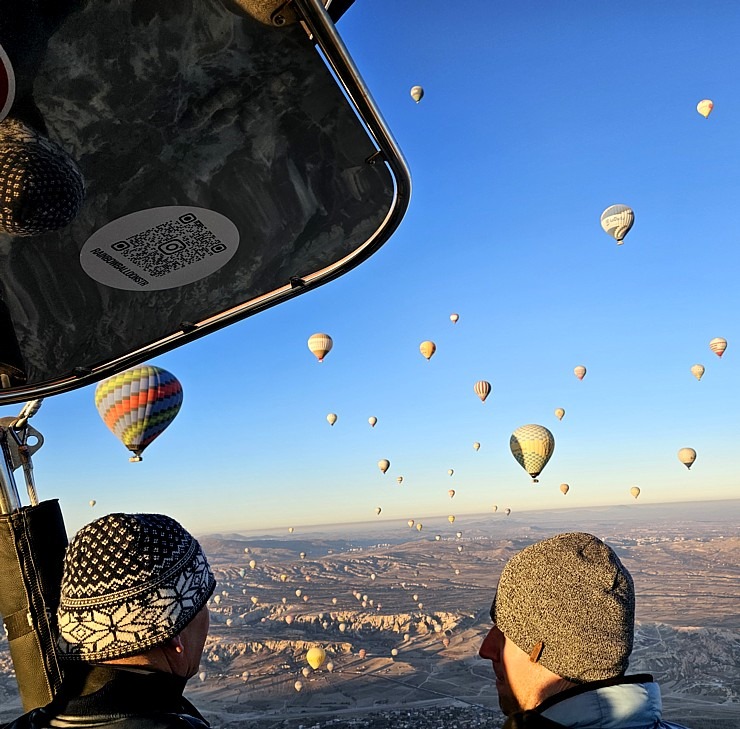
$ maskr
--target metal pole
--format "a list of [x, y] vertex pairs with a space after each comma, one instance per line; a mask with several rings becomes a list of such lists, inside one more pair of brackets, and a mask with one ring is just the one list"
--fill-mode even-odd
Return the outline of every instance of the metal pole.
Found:
[[0, 426], [0, 449], [2, 453], [2, 458], [0, 458], [0, 513], [5, 514], [10, 514], [15, 512], [21, 508], [21, 501], [13, 473], [11, 457], [8, 440], [8, 433], [5, 427]]

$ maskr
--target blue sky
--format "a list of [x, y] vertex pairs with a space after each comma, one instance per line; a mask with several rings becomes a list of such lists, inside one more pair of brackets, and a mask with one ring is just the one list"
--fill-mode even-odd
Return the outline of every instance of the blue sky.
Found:
[[[186, 397], [179, 417], [136, 465], [99, 419], [90, 388], [48, 399], [33, 422], [48, 441], [34, 460], [41, 497], [60, 497], [70, 530], [108, 510], [165, 511], [199, 532], [375, 519], [374, 507], [383, 507], [382, 520], [485, 511], [494, 503], [517, 510], [631, 502], [629, 487], [641, 486], [640, 503], [738, 497], [733, 461], [740, 422], [737, 360], [739, 291], [734, 275], [738, 265], [739, 133], [740, 16], [734, 2], [624, 2], [408, 3], [386, 0], [357, 0], [338, 27], [408, 160], [415, 184], [409, 213], [392, 239], [368, 262], [331, 284], [155, 360], [182, 381]], [[535, 486], [508, 452], [509, 434], [531, 421], [549, 427], [556, 437], [555, 454]], [[621, 248], [600, 230], [599, 214], [615, 202], [634, 207], [636, 224]], [[321, 365], [309, 353], [305, 340], [319, 330], [331, 333], [336, 347]], [[677, 460], [676, 451], [685, 445], [697, 449], [698, 460], [690, 473]], [[472, 391], [476, 379], [490, 380], [494, 391], [483, 406]], [[718, 335], [730, 341], [722, 361], [709, 351], [707, 342]], [[427, 363], [417, 350], [425, 338], [437, 342], [438, 353]], [[694, 108], [703, 97], [715, 100], [714, 113], [705, 121]], [[411, 85], [422, 84], [427, 94], [418, 106], [408, 95]], [[688, 371], [697, 361], [708, 369], [700, 383]], [[589, 369], [582, 383], [571, 372], [578, 363]], [[375, 464], [381, 457], [393, 464], [384, 477]], [[330, 411], [340, 416], [332, 429], [324, 418]], [[552, 413], [558, 406], [567, 410], [562, 423]], [[566, 498], [557, 489], [562, 481], [572, 486]], [[370, 414], [379, 417], [375, 430], [366, 423]]]

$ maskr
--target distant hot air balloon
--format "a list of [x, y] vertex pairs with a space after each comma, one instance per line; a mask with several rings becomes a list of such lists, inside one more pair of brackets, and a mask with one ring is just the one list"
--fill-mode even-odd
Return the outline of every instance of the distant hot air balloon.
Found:
[[510, 439], [510, 450], [517, 461], [532, 478], [533, 482], [537, 483], [537, 477], [546, 466], [554, 450], [555, 442], [552, 433], [543, 426], [530, 423], [515, 430]]
[[299, 554], [300, 559], [304, 560], [306, 556], [306, 552], [303, 551], [299, 553]]
[[491, 391], [491, 384], [486, 381], [477, 381], [474, 386], [474, 390], [476, 394], [480, 399], [484, 403]]
[[376, 507], [375, 511], [376, 515], [380, 515], [381, 511], [382, 511], [381, 507]]
[[333, 662], [330, 661], [326, 663], [325, 667], [327, 671], [331, 673], [334, 669], [334, 665]]
[[385, 474], [388, 470], [390, 466], [390, 461], [386, 459], [382, 459], [378, 461], [378, 466], [382, 473]]
[[498, 506], [494, 504], [492, 507], [492, 511], [495, 513], [497, 512], [498, 508]]
[[633, 486], [630, 490], [630, 494], [636, 499], [637, 499], [641, 492], [640, 488], [636, 486]]
[[283, 582], [287, 581], [288, 577], [288, 575], [283, 573], [284, 574], [280, 574], [279, 579]]
[[324, 649], [320, 647], [311, 647], [306, 654], [306, 662], [315, 670], [321, 667], [324, 662], [326, 657], [326, 653]]
[[396, 648], [392, 648], [394, 649], [391, 649], [391, 655], [395, 657], [396, 656], [398, 655], [398, 651]]
[[413, 519], [409, 519], [407, 522], [408, 527], [411, 528], [413, 527], [415, 522], [414, 521]]
[[295, 595], [298, 597], [300, 597], [302, 593], [302, 591], [300, 588], [295, 590]]
[[692, 448], [681, 448], [678, 452], [678, 458], [689, 470], [695, 461], [697, 456], [696, 451]]
[[577, 365], [573, 371], [575, 375], [579, 380], [583, 380], [585, 376], [587, 371], [586, 367], [582, 365]]
[[562, 420], [565, 414], [565, 410], [562, 408], [556, 408], [554, 412], [558, 420]]
[[339, 623], [338, 628], [341, 633], [345, 632], [347, 627], [346, 623], [342, 622], [343, 623]]
[[459, 316], [457, 313], [452, 313], [449, 318], [453, 324], [454, 324], [458, 322], [460, 317]]
[[376, 424], [378, 420], [377, 417], [373, 416], [372, 416], [368, 418], [368, 421], [371, 427], [375, 427]]
[[309, 349], [317, 358], [319, 362], [322, 362], [324, 358], [331, 350], [333, 346], [333, 340], [328, 334], [322, 333], [315, 333], [309, 337], [307, 344]]
[[250, 560], [250, 561], [248, 564], [251, 569], [255, 569], [256, 565], [257, 564], [255, 560]]
[[702, 115], [704, 118], [708, 118], [711, 113], [713, 109], [713, 102], [708, 99], [704, 99], [699, 102], [698, 103], [696, 108], [698, 113]]
[[464, 550], [463, 545], [458, 545], [457, 547], [457, 551], [461, 553]]
[[452, 498], [455, 496], [456, 491], [453, 489], [449, 489], [448, 491], [448, 495], [451, 499]]
[[201, 671], [198, 675], [200, 681], [203, 682], [204, 682], [207, 676], [206, 672], [205, 671]]
[[509, 516], [511, 514], [511, 510], [510, 508], [506, 508], [504, 513], [505, 513], [506, 516]]
[[618, 245], [622, 244], [625, 237], [628, 233], [633, 225], [634, 221], [634, 213], [632, 209], [625, 205], [618, 204], [609, 207], [601, 214], [601, 226], [605, 232], [615, 238]]
[[89, 506], [92, 508], [96, 505], [97, 501], [93, 499], [89, 501]]
[[564, 483], [559, 486], [561, 492], [565, 495], [568, 493], [569, 489], [570, 488], [568, 484]]
[[450, 639], [448, 637], [444, 637], [442, 642], [445, 648], [449, 647], [450, 643]]
[[298, 680], [294, 682], [294, 687], [297, 692], [301, 691], [303, 687], [303, 682], [299, 680]]
[[449, 515], [448, 518], [448, 522], [452, 524], [455, 520], [455, 516], [453, 515]]
[[293, 623], [294, 619], [295, 618], [291, 615], [286, 615], [284, 620], [287, 625], [291, 625]]
[[410, 91], [410, 95], [414, 101], [418, 104], [424, 95], [424, 88], [418, 85], [413, 85]]
[[375, 581], [376, 579], [376, 575], [375, 573], [371, 573], [370, 577], [371, 581]]
[[289, 527], [288, 530], [288, 532], [292, 534], [294, 531], [294, 527]]
[[462, 533], [463, 532], [459, 531], [457, 533], [456, 531], [456, 536], [458, 539], [462, 537]]
[[421, 523], [417, 523], [416, 526], [417, 531], [419, 531], [419, 532], [423, 529], [423, 525]]
[[709, 345], [711, 350], [721, 358], [725, 351], [727, 347], [727, 340], [720, 337], [716, 337], [710, 341]]
[[213, 602], [216, 604], [220, 604], [222, 597], [221, 599], [221, 595], [217, 594], [213, 596]]
[[436, 346], [434, 342], [428, 340], [422, 342], [419, 348], [422, 355], [429, 361], [436, 351]]
[[183, 400], [182, 386], [175, 376], [163, 369], [149, 365], [140, 365], [100, 382], [95, 391], [95, 403], [100, 416], [108, 427], [134, 455], [129, 460], [133, 462], [142, 461], [141, 452], [167, 428], [179, 411]]
[[454, 470], [452, 469], [448, 469], [448, 476], [450, 476], [450, 477], [454, 474]]
[[249, 554], [251, 550], [250, 549], [249, 547], [245, 547], [244, 549], [244, 553], [247, 554]]
[[435, 534], [435, 539], [436, 541], [440, 541], [441, 539], [441, 535], [437, 534], [436, 536]]
[[309, 677], [311, 673], [310, 669], [308, 667], [304, 667], [301, 672], [304, 677]]
[[402, 484], [404, 479], [403, 476], [398, 476], [397, 479], [396, 478], [398, 484]]
[[338, 417], [337, 415], [333, 413], [329, 413], [326, 417], [327, 420], [331, 427], [332, 426], [336, 423]]
[[476, 452], [479, 451], [481, 445], [480, 442], [474, 442], [473, 445], [473, 447]]
[[705, 371], [704, 366], [700, 364], [696, 364], [691, 367], [691, 372], [695, 377], [699, 381], [700, 381]]

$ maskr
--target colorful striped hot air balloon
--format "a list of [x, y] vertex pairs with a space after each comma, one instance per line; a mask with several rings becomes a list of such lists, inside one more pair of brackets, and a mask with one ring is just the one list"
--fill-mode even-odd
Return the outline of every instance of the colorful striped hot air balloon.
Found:
[[492, 388], [490, 383], [486, 381], [477, 381], [474, 386], [474, 390], [476, 394], [482, 402], [485, 402], [490, 393]]
[[632, 209], [625, 205], [618, 204], [609, 207], [601, 214], [601, 225], [604, 231], [615, 239], [618, 245], [622, 244], [625, 237], [627, 235], [634, 223], [634, 213]]
[[713, 102], [708, 99], [704, 99], [699, 102], [698, 103], [696, 108], [698, 113], [702, 115], [704, 118], [708, 118], [711, 113], [713, 109]]
[[317, 358], [319, 362], [322, 362], [324, 358], [333, 347], [333, 340], [328, 334], [322, 333], [315, 333], [309, 337], [307, 344], [309, 349]]
[[149, 365], [141, 365], [109, 378], [98, 385], [95, 392], [95, 403], [101, 417], [107, 426], [134, 455], [128, 460], [135, 462], [142, 460], [141, 454], [147, 446], [167, 428], [179, 411], [183, 400], [182, 386], [175, 376], [163, 369]]
[[717, 356], [721, 358], [725, 351], [727, 347], [727, 340], [721, 337], [716, 337], [711, 340], [709, 344], [710, 348]]

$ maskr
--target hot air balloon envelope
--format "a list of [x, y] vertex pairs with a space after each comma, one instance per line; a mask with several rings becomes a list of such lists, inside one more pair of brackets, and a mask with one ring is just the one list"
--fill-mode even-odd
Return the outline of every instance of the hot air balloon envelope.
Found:
[[454, 313], [450, 315], [450, 320], [451, 320], [453, 324], [458, 322], [460, 317], [459, 316], [457, 313]]
[[482, 402], [485, 402], [492, 389], [490, 383], [486, 381], [477, 381], [474, 386], [474, 390], [476, 394]]
[[331, 413], [326, 416], [327, 420], [331, 427], [334, 425], [338, 418], [337, 414]]
[[306, 660], [311, 667], [315, 670], [319, 668], [324, 662], [326, 657], [326, 653], [324, 649], [320, 647], [311, 647], [306, 654]]
[[422, 355], [429, 361], [436, 351], [436, 343], [427, 340], [422, 342], [419, 348]]
[[709, 345], [711, 350], [721, 358], [725, 351], [727, 347], [727, 340], [720, 337], [716, 337], [710, 341]]
[[559, 486], [561, 492], [565, 495], [568, 493], [570, 486], [564, 483]]
[[696, 364], [691, 367], [691, 372], [695, 377], [699, 381], [700, 381], [705, 371], [704, 366], [700, 364]]
[[678, 452], [678, 458], [689, 470], [695, 461], [697, 456], [696, 451], [692, 448], [681, 448]]
[[706, 99], [699, 101], [696, 108], [698, 113], [702, 115], [704, 118], [708, 118], [711, 113], [713, 109], [713, 103], [710, 99]]
[[95, 404], [102, 419], [108, 427], [134, 455], [130, 460], [140, 461], [143, 450], [169, 426], [179, 411], [183, 400], [182, 386], [175, 376], [163, 369], [148, 364], [132, 368], [99, 383], [95, 391]]
[[562, 420], [565, 414], [565, 410], [562, 408], [556, 408], [554, 412], [558, 420]]
[[414, 85], [410, 90], [410, 95], [413, 100], [418, 104], [424, 95], [424, 88], [418, 85]]
[[368, 418], [368, 421], [371, 427], [375, 427], [376, 424], [378, 419], [374, 416], [372, 416]]
[[517, 461], [532, 478], [537, 483], [537, 477], [547, 464], [554, 450], [555, 442], [552, 433], [543, 426], [530, 423], [515, 430], [510, 439], [510, 450]]
[[390, 466], [390, 461], [386, 459], [380, 459], [382, 460], [378, 461], [378, 466], [382, 473], [385, 474], [388, 470]]
[[479, 451], [480, 447], [480, 443], [478, 442], [474, 442], [473, 445], [473, 447], [475, 451]]
[[574, 373], [576, 377], [580, 380], [583, 380], [586, 374], [587, 370], [585, 366], [581, 365], [574, 367]]
[[449, 489], [448, 491], [448, 495], [451, 499], [452, 498], [454, 497], [456, 492], [455, 491], [454, 489]]
[[309, 349], [317, 358], [319, 362], [322, 362], [324, 358], [333, 347], [333, 340], [328, 334], [322, 333], [315, 333], [309, 337], [307, 344]]
[[632, 209], [625, 205], [618, 204], [609, 207], [601, 214], [601, 226], [605, 232], [615, 238], [618, 245], [622, 244], [625, 237], [633, 225], [634, 221], [634, 213]]
[[636, 486], [633, 486], [630, 490], [630, 494], [636, 499], [637, 499], [641, 492], [640, 488]]

